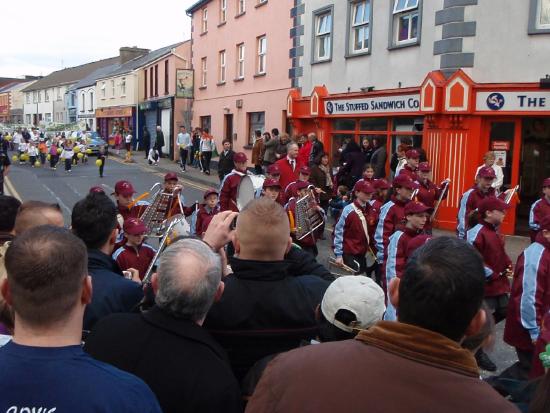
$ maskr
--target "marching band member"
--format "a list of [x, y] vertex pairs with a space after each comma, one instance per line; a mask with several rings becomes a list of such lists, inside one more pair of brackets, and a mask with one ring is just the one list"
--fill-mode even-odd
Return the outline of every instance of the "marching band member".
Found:
[[151, 262], [154, 258], [156, 251], [153, 247], [143, 242], [148, 229], [143, 222], [137, 218], [127, 218], [124, 223], [123, 228], [126, 239], [126, 243], [114, 251], [112, 257], [117, 263], [122, 271], [130, 269], [137, 269], [139, 277], [142, 280]]
[[242, 152], [237, 152], [234, 156], [235, 169], [232, 172], [225, 176], [220, 186], [220, 207], [221, 211], [232, 210], [230, 211], [239, 212], [237, 205], [237, 194], [239, 185], [242, 177], [246, 175], [247, 155]]
[[543, 196], [538, 200], [533, 203], [530, 210], [529, 219], [529, 226], [531, 230], [531, 241], [534, 242], [538, 233], [540, 230], [540, 224], [545, 216], [550, 216], [550, 177], [543, 180], [542, 188]]
[[335, 227], [334, 246], [334, 253], [338, 264], [344, 264], [353, 268], [356, 260], [359, 264], [359, 273], [363, 275], [367, 270], [366, 254], [370, 251], [374, 251], [375, 247], [374, 242], [374, 231], [376, 224], [376, 217], [378, 213], [370, 203], [371, 198], [375, 192], [373, 185], [365, 181], [358, 181], [354, 187], [355, 200], [344, 208]]
[[389, 297], [388, 286], [391, 280], [396, 277], [401, 278], [408, 258], [409, 245], [416, 237], [420, 236], [425, 237], [422, 232], [426, 223], [429, 218], [428, 213], [432, 209], [420, 202], [414, 200], [407, 203], [404, 208], [406, 224], [402, 226], [390, 236], [388, 246], [384, 253], [384, 263], [382, 268], [383, 280], [383, 288], [387, 295], [387, 310], [384, 319], [393, 321], [396, 320], [396, 311], [390, 301]]
[[195, 210], [194, 206], [186, 207], [185, 204], [185, 200], [182, 195], [183, 186], [179, 184], [179, 180], [177, 174], [174, 172], [170, 172], [164, 175], [164, 180], [163, 191], [166, 193], [174, 194], [174, 197], [171, 201], [171, 203], [168, 208], [169, 214], [168, 212], [167, 218], [171, 217], [178, 214], [184, 214], [186, 217], [191, 215]]
[[267, 178], [263, 183], [262, 190], [262, 196], [266, 197], [274, 201], [279, 203], [283, 206], [285, 206], [281, 204], [281, 188], [280, 183], [276, 180], [271, 178]]
[[540, 222], [539, 231], [534, 242], [521, 253], [515, 266], [514, 277], [508, 308], [504, 333], [504, 341], [515, 348], [519, 361], [515, 364], [519, 374], [515, 378], [526, 381], [531, 367], [534, 349], [534, 345], [539, 337], [542, 328], [543, 318], [550, 308], [550, 215], [545, 215]]
[[212, 219], [220, 210], [218, 203], [218, 192], [213, 189], [208, 189], [204, 194], [204, 199], [205, 203], [201, 205], [197, 211], [196, 216], [194, 228], [194, 233], [198, 236], [202, 238], [208, 227]]
[[290, 198], [297, 196], [297, 183], [302, 181], [304, 182], [308, 182], [311, 174], [311, 169], [307, 166], [300, 166], [298, 179], [288, 184], [284, 190], [284, 198], [285, 202], [288, 202]]
[[384, 256], [384, 252], [387, 248], [390, 236], [394, 233], [398, 226], [403, 225], [405, 218], [404, 209], [406, 204], [411, 200], [414, 190], [418, 188], [418, 184], [414, 181], [406, 174], [399, 174], [393, 181], [394, 194], [389, 201], [384, 204], [380, 210], [380, 215], [377, 226], [375, 236], [378, 263], [382, 263]]
[[114, 190], [116, 191], [112, 194], [115, 197], [119, 215], [117, 219], [118, 219], [121, 229], [125, 220], [131, 217], [135, 218], [139, 218], [146, 208], [148, 203], [141, 201], [134, 203], [133, 195], [136, 193], [133, 186], [129, 181], [123, 180], [116, 182]]
[[[427, 162], [423, 162], [419, 164], [417, 175], [418, 175], [419, 189], [416, 199], [433, 210], [436, 201], [441, 195], [448, 181], [446, 180], [442, 182], [438, 187], [429, 179], [432, 170], [431, 165]], [[431, 219], [428, 219], [424, 227], [424, 232], [428, 234], [432, 234], [432, 224]], [[447, 198], [448, 191], [446, 191], [442, 199]]]
[[388, 198], [388, 193], [392, 185], [385, 179], [381, 178], [375, 180], [373, 185], [376, 191], [371, 201], [371, 205], [373, 205], [379, 212], [382, 207], [386, 202]]
[[[485, 293], [485, 300], [487, 305], [491, 310], [496, 324], [506, 318], [508, 299], [508, 294], [510, 290], [510, 283], [508, 278], [512, 273], [511, 269], [512, 263], [505, 250], [504, 241], [498, 232], [498, 228], [505, 218], [505, 212], [510, 206], [496, 197], [485, 197], [477, 206], [481, 222], [467, 231], [467, 241], [477, 249], [483, 258], [486, 276]], [[483, 351], [479, 350], [476, 354], [476, 359], [480, 367], [489, 371], [496, 371], [496, 366]]]
[[399, 175], [403, 174], [407, 175], [414, 181], [418, 181], [418, 177], [417, 174], [420, 156], [420, 152], [415, 149], [410, 149], [405, 152], [406, 163], [403, 167], [399, 172]]
[[476, 184], [470, 189], [463, 194], [460, 203], [457, 219], [457, 236], [461, 239], [465, 239], [467, 230], [469, 229], [469, 225], [468, 221], [472, 212], [476, 210], [481, 202], [483, 200], [487, 198], [496, 198], [495, 190], [492, 186], [493, 182], [496, 178], [496, 175], [494, 169], [490, 167], [483, 167], [479, 169], [476, 179]]
[[[291, 224], [291, 237], [293, 238], [293, 242], [300, 246], [302, 249], [311, 253], [316, 257], [318, 255], [318, 251], [316, 243], [318, 238], [321, 236], [322, 227], [316, 231], [317, 233], [308, 235], [304, 238], [300, 240], [296, 239], [295, 233], [296, 229], [292, 227], [292, 222], [296, 223], [296, 202], [303, 197], [307, 196], [308, 192], [309, 183], [304, 181], [298, 181], [295, 187], [297, 192], [295, 197], [291, 197], [285, 206], [285, 210], [289, 216], [289, 220]], [[324, 211], [318, 204], [314, 206], [324, 217]]]

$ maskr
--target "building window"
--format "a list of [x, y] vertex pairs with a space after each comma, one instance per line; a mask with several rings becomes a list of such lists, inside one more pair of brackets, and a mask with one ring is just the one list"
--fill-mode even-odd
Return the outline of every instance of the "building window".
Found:
[[122, 77], [120, 86], [121, 88], [121, 96], [125, 96], [126, 94], [126, 79]]
[[267, 3], [268, 0], [258, 0], [258, 4], [262, 4]]
[[57, 101], [61, 100], [61, 91], [59, 87], [57, 89], [57, 96], [56, 100], [59, 100]]
[[29, 104], [30, 104], [30, 92], [27, 92], [26, 95], [26, 103]]
[[257, 38], [257, 49], [258, 53], [257, 66], [257, 74], [265, 74], [266, 72], [267, 44], [267, 40], [266, 36], [262, 36]]
[[245, 55], [245, 47], [244, 43], [240, 43], [242, 44], [237, 45], [237, 79], [244, 79], [245, 61], [244, 63]]
[[155, 96], [158, 96], [158, 64], [154, 66], [155, 80]]
[[26, 114], [25, 117], [25, 122], [28, 126], [31, 122], [31, 116], [30, 114]]
[[325, 9], [314, 12], [315, 31], [314, 34], [314, 51], [313, 62], [327, 61], [330, 60], [331, 56], [332, 25], [332, 6], [329, 10]]
[[169, 61], [167, 60], [165, 60], [164, 65], [164, 91], [165, 95], [168, 95], [169, 93]]
[[94, 92], [91, 91], [89, 94], [89, 111], [93, 111], [94, 107]]
[[248, 145], [254, 145], [255, 131], [259, 130], [263, 133], [265, 129], [265, 112], [248, 112]]
[[226, 54], [225, 50], [219, 52], [218, 64], [219, 68], [218, 81], [221, 84], [225, 83], [226, 79]]
[[420, 21], [419, 6], [420, 0], [394, 0], [393, 17], [393, 45], [414, 44], [418, 42], [418, 38], [420, 27]]
[[41, 98], [42, 94], [41, 91], [38, 91], [38, 102], [41, 103]]
[[529, 34], [539, 34], [550, 33], [550, 0], [531, 0], [530, 8], [529, 21]]
[[147, 95], [148, 91], [147, 86], [147, 77], [148, 73], [146, 68], [144, 71], [144, 99], [147, 99]]
[[50, 123], [52, 119], [51, 113], [45, 113], [45, 122]]
[[[45, 93], [45, 102], [49, 102], [49, 93], [47, 88], [44, 93]], [[50, 115], [51, 117], [51, 114]]]
[[106, 96], [106, 83], [104, 82], [102, 82], [102, 84], [100, 88], [101, 90], [101, 97], [104, 99]]
[[202, 22], [201, 31], [202, 33], [206, 33], [208, 30], [208, 12], [207, 8], [204, 8], [202, 11]]
[[238, 0], [237, 3], [237, 14], [239, 15], [245, 13], [246, 9], [246, 0]]
[[365, 1], [350, 2], [350, 11], [349, 44], [349, 55], [358, 54], [368, 52], [370, 47], [370, 31], [371, 9], [371, 4], [370, 0], [363, 0]]
[[115, 81], [113, 80], [111, 80], [111, 97], [114, 98], [115, 96], [116, 91], [115, 90]]
[[33, 103], [37, 103], [37, 92], [35, 91], [33, 91]]
[[227, 0], [219, 0], [220, 2], [220, 23], [224, 23], [226, 22], [227, 8]]
[[80, 108], [80, 112], [84, 112], [85, 110], [85, 94], [83, 91], [81, 94]]
[[201, 87], [206, 87], [207, 85], [207, 58], [205, 57], [204, 56], [201, 60]]
[[149, 70], [149, 75], [150, 91], [149, 95], [150, 97], [154, 96], [154, 72], [153, 74], [154, 69], [152, 66]]
[[200, 126], [202, 130], [207, 129], [208, 129], [209, 133], [211, 132], [211, 116], [201, 116], [200, 119]]

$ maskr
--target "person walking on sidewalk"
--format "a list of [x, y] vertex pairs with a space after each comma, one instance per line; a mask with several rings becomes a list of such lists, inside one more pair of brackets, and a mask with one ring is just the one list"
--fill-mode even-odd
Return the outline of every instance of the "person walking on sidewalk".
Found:
[[264, 139], [260, 130], [255, 130], [255, 139], [252, 151], [252, 163], [254, 166], [254, 172], [257, 176], [263, 173], [262, 167], [264, 152]]
[[143, 141], [145, 152], [145, 159], [149, 158], [148, 157], [149, 151], [151, 147], [151, 137], [149, 132], [146, 126], [144, 126], [143, 129]]
[[163, 157], [162, 148], [163, 148], [165, 144], [164, 135], [160, 125], [158, 125], [157, 124], [156, 133], [155, 145], [159, 155], [159, 159]]
[[231, 149], [231, 143], [228, 139], [223, 142], [223, 150], [219, 157], [218, 166], [218, 175], [221, 183], [226, 175], [227, 175], [235, 168], [234, 159], [235, 152]]
[[202, 165], [203, 172], [208, 175], [210, 175], [210, 163], [215, 146], [215, 144], [213, 136], [209, 134], [209, 129], [205, 127], [200, 141], [200, 153]]
[[180, 166], [182, 171], [185, 172], [186, 170], [186, 164], [189, 147], [192, 146], [191, 139], [190, 135], [187, 132], [185, 126], [182, 125], [180, 128], [180, 132], [177, 137], [177, 144], [179, 149], [180, 159]]

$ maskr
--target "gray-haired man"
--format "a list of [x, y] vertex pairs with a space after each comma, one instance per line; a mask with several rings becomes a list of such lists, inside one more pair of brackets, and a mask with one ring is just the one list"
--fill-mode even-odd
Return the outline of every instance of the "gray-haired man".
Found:
[[140, 314], [116, 314], [99, 321], [87, 341], [85, 349], [94, 357], [132, 373], [143, 379], [151, 388], [156, 395], [164, 412], [196, 411], [201, 412], [242, 412], [239, 386], [230, 368], [224, 351], [201, 326], [213, 302], [223, 294], [222, 265], [220, 257], [203, 241], [195, 239], [184, 239], [173, 244], [162, 254], [158, 271], [152, 278], [152, 285], [156, 296], [155, 305], [150, 311]]

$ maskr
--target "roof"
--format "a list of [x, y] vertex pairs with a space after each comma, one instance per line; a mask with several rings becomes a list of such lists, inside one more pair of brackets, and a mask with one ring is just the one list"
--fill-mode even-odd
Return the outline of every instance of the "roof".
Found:
[[193, 13], [197, 10], [205, 5], [211, 1], [212, 0], [200, 0], [198, 1], [187, 9], [186, 12], [189, 15]]
[[33, 83], [37, 81], [35, 80], [30, 80], [32, 81], [18, 82], [11, 83], [0, 88], [0, 93], [4, 93], [13, 91], [17, 91], [29, 86]]
[[82, 79], [77, 83], [70, 88], [70, 90], [75, 90], [91, 86], [94, 86], [97, 80], [98, 79], [105, 76], [114, 71], [122, 65], [118, 64], [109, 65], [98, 69], [94, 71], [90, 74]]
[[119, 61], [119, 56], [114, 57], [84, 64], [77, 66], [56, 71], [41, 79], [24, 89], [23, 92], [38, 90], [54, 86], [76, 83], [96, 70], [103, 67], [115, 64]]
[[121, 65], [113, 71], [105, 74], [97, 78], [96, 80], [106, 78], [113, 77], [129, 73], [158, 59], [165, 55], [170, 53], [172, 49], [184, 43], [185, 42], [180, 42], [155, 50], [147, 54], [133, 59]]

